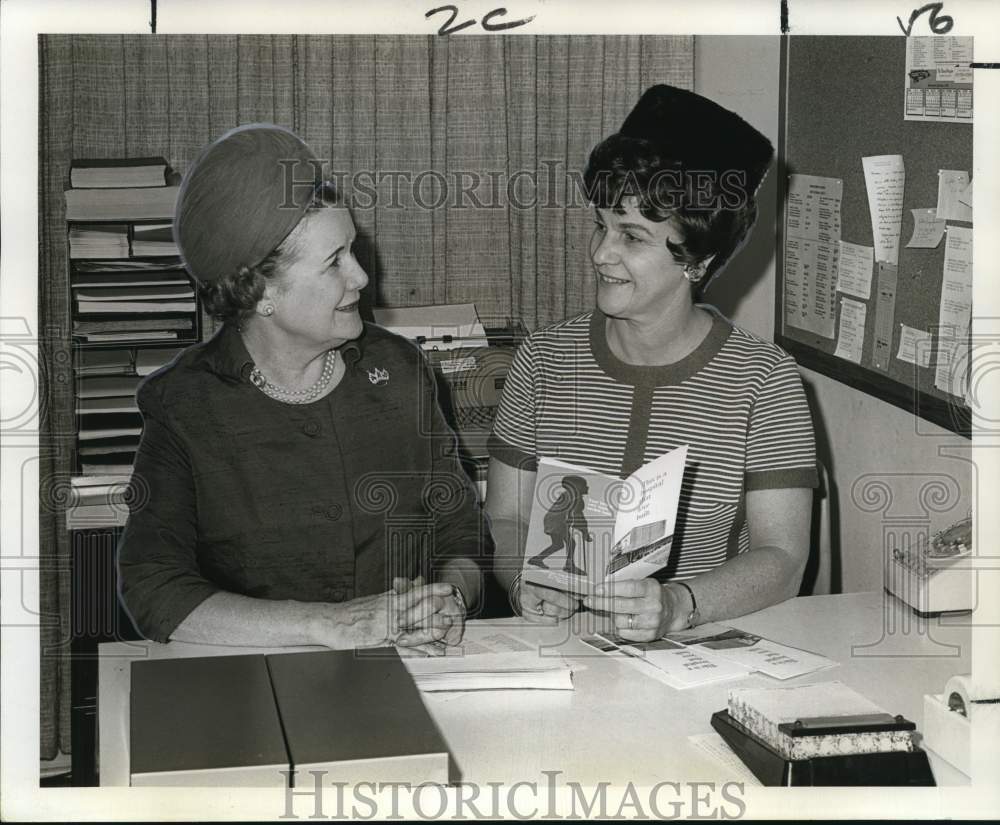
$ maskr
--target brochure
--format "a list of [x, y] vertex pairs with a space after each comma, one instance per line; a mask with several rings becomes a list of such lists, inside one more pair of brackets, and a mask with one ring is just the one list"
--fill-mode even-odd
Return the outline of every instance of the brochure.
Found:
[[608, 655], [621, 657], [623, 661], [651, 677], [675, 689], [681, 690], [734, 679], [740, 679], [749, 675], [750, 670], [735, 663], [684, 646], [666, 639], [661, 639], [646, 643], [617, 643], [599, 635], [582, 638], [583, 643]]
[[648, 463], [623, 480], [555, 459], [541, 458], [538, 466], [522, 574], [525, 581], [582, 595], [591, 595], [596, 585], [612, 581], [635, 580], [648, 577], [666, 565], [670, 557], [678, 503], [687, 450], [684, 445]]
[[759, 672], [780, 680], [789, 679], [836, 665], [836, 662], [820, 655], [777, 643], [738, 629], [718, 624], [707, 624], [688, 630], [668, 635], [666, 639]]

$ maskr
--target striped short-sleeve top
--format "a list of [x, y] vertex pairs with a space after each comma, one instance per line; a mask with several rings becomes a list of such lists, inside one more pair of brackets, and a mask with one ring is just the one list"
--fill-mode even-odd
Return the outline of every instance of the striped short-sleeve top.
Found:
[[812, 421], [795, 361], [780, 348], [732, 325], [715, 312], [711, 329], [699, 347], [678, 362], [662, 366], [635, 366], [618, 359], [607, 344], [604, 314], [597, 309], [532, 333], [519, 348], [507, 378], [490, 442], [490, 456], [508, 465], [534, 471], [539, 457], [555, 458], [623, 479], [642, 465], [683, 444], [689, 445], [670, 563], [661, 573], [661, 579], [691, 578], [750, 548], [744, 497], [748, 490], [817, 486], [817, 474]]

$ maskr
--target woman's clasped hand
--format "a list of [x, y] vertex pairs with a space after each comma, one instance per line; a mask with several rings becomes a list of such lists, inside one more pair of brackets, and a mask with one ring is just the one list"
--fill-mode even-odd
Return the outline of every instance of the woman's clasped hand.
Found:
[[465, 606], [461, 592], [453, 585], [442, 582], [426, 585], [420, 576], [411, 581], [404, 578], [396, 578], [391, 590], [341, 603], [320, 605], [310, 635], [314, 643], [338, 649], [393, 645], [418, 649], [429, 655], [442, 655], [446, 647], [458, 644], [464, 634]]

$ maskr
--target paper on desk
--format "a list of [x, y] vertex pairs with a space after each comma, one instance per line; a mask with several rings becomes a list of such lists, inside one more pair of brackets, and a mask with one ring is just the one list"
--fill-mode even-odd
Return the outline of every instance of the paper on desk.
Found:
[[420, 690], [428, 692], [510, 689], [573, 690], [572, 671], [560, 656], [539, 657], [536, 652], [497, 653], [456, 657], [452, 656], [415, 658], [404, 658], [403, 661]]
[[939, 219], [935, 208], [910, 209], [914, 223], [912, 236], [906, 244], [907, 248], [937, 248], [943, 236], [946, 226], [945, 220]]
[[902, 155], [882, 155], [862, 158], [873, 235], [876, 260], [897, 264], [901, 230], [903, 197], [905, 181], [905, 169]]
[[972, 229], [953, 225], [948, 227], [944, 263], [944, 272], [939, 317], [935, 386], [944, 392], [964, 398], [966, 391], [966, 378], [969, 365], [968, 350], [969, 343], [968, 338], [972, 306]]
[[516, 636], [500, 631], [490, 633], [472, 638], [467, 634], [460, 646], [453, 648], [454, 654], [449, 649], [449, 655], [475, 655], [505, 653], [527, 653], [538, 650], [538, 646]]
[[896, 357], [900, 360], [926, 368], [930, 366], [930, 362], [933, 346], [933, 337], [931, 333], [911, 327], [905, 324], [900, 324], [901, 330], [900, 334], [899, 349]]
[[837, 279], [837, 290], [866, 300], [870, 297], [873, 265], [874, 248], [840, 240], [839, 245], [838, 272]]
[[837, 345], [834, 355], [841, 358], [860, 364], [863, 348], [867, 307], [865, 303], [842, 297]]
[[951, 170], [938, 170], [938, 191], [936, 213], [937, 219], [972, 222], [973, 216], [971, 205], [963, 202], [960, 198], [970, 186], [970, 176], [967, 171]]
[[695, 650], [667, 639], [660, 639], [651, 642], [622, 644], [619, 649], [628, 656], [631, 664], [638, 665], [640, 669], [652, 667], [662, 674], [662, 681], [679, 690], [702, 686], [728, 680], [745, 678], [750, 672], [749, 668], [703, 650]]
[[690, 650], [667, 640], [660, 640], [644, 644], [621, 641], [617, 643], [598, 634], [582, 637], [580, 641], [604, 655], [617, 659], [647, 676], [678, 690], [701, 686], [744, 677], [750, 674], [748, 670], [710, 655]]
[[834, 293], [837, 281], [843, 180], [807, 175], [790, 175], [787, 200], [784, 275], [785, 323], [831, 339], [834, 333]]
[[[467, 628], [466, 633], [460, 645], [446, 647], [443, 654], [450, 657], [477, 656], [485, 654], [514, 653], [530, 653], [538, 650], [538, 645], [517, 636], [498, 630], [488, 633], [481, 634], [472, 632]], [[398, 647], [397, 651], [401, 657], [423, 659], [426, 655], [418, 649], [407, 647]]]
[[725, 741], [719, 734], [713, 732], [688, 736], [688, 741], [713, 761], [725, 769], [725, 776], [736, 781], [752, 786], [763, 786], [760, 781], [732, 749], [727, 745]]
[[770, 677], [783, 680], [811, 673], [838, 664], [832, 660], [817, 654], [777, 643], [738, 629], [714, 623], [669, 635], [668, 639], [682, 645], [694, 648], [707, 655], [724, 659], [750, 670], [758, 671]]
[[[374, 308], [373, 313], [376, 323], [404, 337], [412, 339], [423, 338], [422, 348], [427, 349], [449, 350], [464, 347], [486, 346], [488, 342], [474, 303], [390, 308]], [[443, 341], [447, 337], [460, 340]]]

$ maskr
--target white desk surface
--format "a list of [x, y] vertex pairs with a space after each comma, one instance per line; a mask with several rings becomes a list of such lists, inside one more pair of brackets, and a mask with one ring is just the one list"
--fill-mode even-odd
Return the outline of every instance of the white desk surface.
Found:
[[[728, 690], [735, 686], [778, 686], [839, 679], [883, 706], [923, 726], [922, 695], [940, 692], [949, 676], [971, 671], [968, 616], [921, 621], [886, 593], [858, 593], [795, 599], [727, 623], [773, 640], [819, 653], [841, 664], [784, 683], [760, 675], [684, 691], [675, 690], [583, 645], [566, 626], [544, 627], [513, 619], [469, 623], [466, 634], [472, 639], [500, 626], [554, 648], [567, 657], [574, 670], [574, 691], [495, 691], [423, 694], [424, 700], [449, 747], [460, 775], [451, 779], [472, 782], [544, 781], [543, 771], [561, 771], [560, 782], [652, 785], [661, 781], [725, 781], [734, 778], [687, 740], [690, 735], [710, 733], [710, 714], [726, 707]], [[128, 786], [128, 761], [130, 664], [134, 659], [241, 654], [275, 650], [141, 642], [100, 645], [99, 708], [100, 776], [102, 786]], [[968, 779], [929, 753], [938, 785], [966, 784]]]

